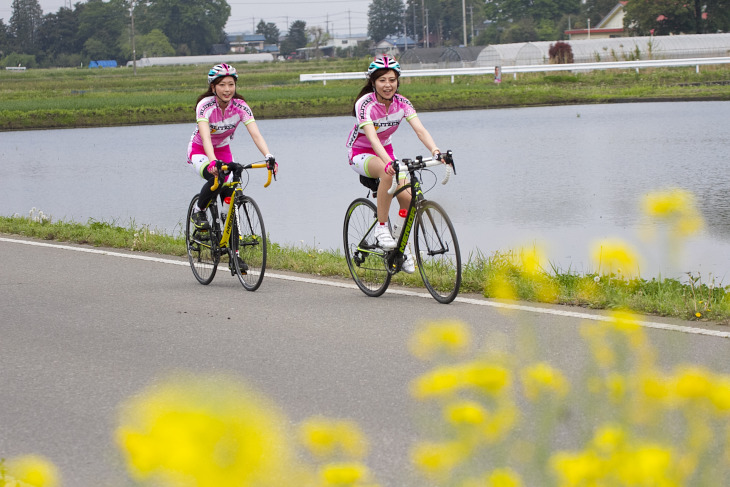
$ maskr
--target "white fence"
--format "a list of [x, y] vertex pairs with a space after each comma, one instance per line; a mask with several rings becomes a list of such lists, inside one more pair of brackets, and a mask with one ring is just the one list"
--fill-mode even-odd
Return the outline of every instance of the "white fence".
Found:
[[[695, 66], [698, 73], [701, 65], [730, 64], [730, 57], [709, 58], [673, 59], [628, 61], [564, 64], [528, 65], [524, 66], [507, 66], [501, 67], [502, 75], [512, 74], [516, 78], [518, 73], [568, 71], [583, 71], [613, 69], [635, 69], [638, 74], [640, 69], [663, 67]], [[494, 74], [495, 66], [489, 67], [411, 70], [402, 70], [402, 76], [407, 77], [442, 76], [450, 76], [453, 84], [455, 76], [472, 75], [483, 75]], [[365, 72], [335, 73], [325, 73], [315, 74], [300, 74], [300, 82], [311, 81], [322, 81], [325, 85], [327, 80], [365, 79]]]

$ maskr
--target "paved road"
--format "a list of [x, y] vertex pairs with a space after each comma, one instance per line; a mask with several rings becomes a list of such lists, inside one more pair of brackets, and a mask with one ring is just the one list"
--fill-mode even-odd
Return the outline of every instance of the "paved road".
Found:
[[[590, 315], [577, 309], [557, 307], [526, 307], [506, 313], [477, 296], [443, 306], [421, 293], [388, 293], [376, 299], [366, 297], [346, 281], [320, 280], [270, 273], [257, 293], [244, 292], [237, 280], [224, 271], [208, 287], [197, 284], [185, 262], [174, 258], [109, 251], [2, 237], [0, 245], [0, 458], [29, 452], [46, 455], [60, 467], [67, 487], [126, 485], [124, 471], [111, 439], [119, 403], [167, 371], [179, 370], [232, 372], [250, 382], [281, 404], [294, 423], [314, 413], [357, 420], [371, 439], [374, 451], [369, 461], [384, 486], [407, 485], [407, 447], [416, 434], [406, 384], [424, 368], [406, 352], [407, 339], [420, 322], [442, 318], [458, 318], [472, 324], [477, 339], [512, 339], [528, 331], [538, 343], [542, 356], [563, 369], [578, 373], [586, 358], [577, 329]], [[692, 328], [689, 323], [651, 318], [648, 331], [666, 365], [689, 360], [728, 372], [729, 329], [716, 326]]]

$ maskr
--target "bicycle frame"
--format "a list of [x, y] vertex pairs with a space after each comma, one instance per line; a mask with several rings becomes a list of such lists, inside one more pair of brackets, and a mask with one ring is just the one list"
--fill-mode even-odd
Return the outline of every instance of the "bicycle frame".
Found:
[[[384, 252], [378, 247], [369, 248], [369, 245], [364, 245], [364, 241], [358, 246], [358, 250], [370, 253], [383, 253], [387, 263], [388, 273], [393, 274], [398, 272], [404, 260], [404, 253], [417, 215], [417, 211], [421, 203], [425, 200], [420, 181], [416, 173], [421, 169], [438, 164], [433, 158], [422, 159], [419, 155], [415, 161], [410, 159], [402, 159], [400, 164], [405, 165], [409, 176], [409, 183], [405, 184], [396, 190], [399, 170], [399, 162], [394, 162], [395, 173], [393, 187], [387, 192], [395, 196], [410, 189], [411, 197], [407, 214], [404, 220], [403, 227], [396, 241], [396, 251], [388, 251]], [[440, 240], [441, 249], [437, 250], [428, 249], [428, 255], [434, 255], [444, 253], [448, 250]], [[449, 150], [444, 156], [453, 169], [453, 159]], [[441, 184], [446, 184], [450, 176], [448, 172]], [[368, 233], [372, 230], [376, 222], [374, 221]]]
[[[241, 166], [241, 171], [237, 173], [235, 171], [232, 181], [223, 183], [224, 188], [233, 188], [232, 201], [243, 196], [240, 177], [243, 170], [259, 168], [268, 168], [268, 181], [264, 184], [264, 188], [270, 185], [273, 173], [273, 167], [266, 163], [253, 163]], [[216, 233], [220, 233], [217, 244], [220, 249], [225, 249], [229, 248], [228, 244], [233, 230], [234, 214], [234, 204], [230, 204], [223, 227], [222, 233], [219, 228], [211, 229]], [[211, 199], [210, 207], [213, 221], [217, 223], [219, 215], [217, 207], [216, 198]], [[217, 166], [220, 174], [224, 171], [228, 170], [228, 166], [218, 161]], [[217, 175], [211, 188], [214, 192], [219, 186], [219, 179]]]

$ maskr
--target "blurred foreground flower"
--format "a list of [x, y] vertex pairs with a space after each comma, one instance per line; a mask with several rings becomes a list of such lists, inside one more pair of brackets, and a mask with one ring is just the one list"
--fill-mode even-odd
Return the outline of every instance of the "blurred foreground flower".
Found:
[[698, 209], [694, 195], [690, 192], [679, 188], [668, 189], [668, 190], [652, 192], [645, 196], [643, 202], [644, 211], [649, 216], [667, 222], [670, 226], [670, 230], [675, 237], [689, 236], [701, 230], [704, 225], [704, 221]]
[[[11, 478], [6, 480], [8, 486], [13, 486], [54, 487], [60, 484], [60, 478], [58, 470], [54, 464], [42, 456], [34, 455], [24, 455], [7, 460], [6, 465], [7, 474]], [[3, 480], [1, 476], [0, 480]]]
[[355, 422], [344, 420], [335, 420], [317, 416], [307, 419], [299, 426], [299, 435], [300, 441], [315, 458], [331, 460], [335, 458], [354, 459], [362, 459], [367, 453], [367, 439], [359, 427]]
[[123, 404], [120, 424], [116, 432], [116, 440], [126, 459], [130, 473], [135, 480], [150, 481], [157, 485], [210, 487], [303, 485], [300, 479], [293, 478], [303, 472], [297, 470], [289, 440], [283, 431], [286, 421], [273, 404], [230, 377], [197, 375], [178, 375], [149, 387]]
[[468, 328], [464, 323], [457, 321], [441, 321], [427, 324], [416, 331], [409, 341], [409, 349], [414, 356], [423, 360], [428, 360], [442, 356], [455, 356], [463, 354], [468, 348], [470, 344], [470, 333]]
[[595, 243], [592, 252], [594, 263], [597, 265], [598, 273], [602, 275], [607, 275], [616, 274], [629, 277], [634, 275], [635, 272], [638, 277], [640, 268], [639, 255], [629, 244], [619, 239], [605, 239]]

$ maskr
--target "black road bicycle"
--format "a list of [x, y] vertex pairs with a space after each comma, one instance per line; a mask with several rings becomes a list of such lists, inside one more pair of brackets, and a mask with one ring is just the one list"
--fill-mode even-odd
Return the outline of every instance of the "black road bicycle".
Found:
[[[212, 282], [222, 258], [228, 261], [230, 272], [237, 277], [247, 291], [255, 291], [261, 284], [265, 273], [267, 253], [267, 238], [263, 220], [259, 207], [253, 199], [242, 192], [247, 183], [242, 185], [241, 178], [244, 170], [259, 168], [268, 168], [268, 180], [264, 186], [269, 187], [275, 166], [275, 161], [242, 165], [235, 163], [226, 164], [218, 160], [216, 166], [220, 175], [230, 170], [233, 174], [231, 181], [222, 184], [233, 189], [233, 193], [230, 198], [230, 205], [226, 214], [220, 214], [216, 196], [212, 199], [205, 211], [209, 229], [199, 229], [190, 221], [198, 199], [198, 194], [193, 197], [188, 208], [185, 231], [187, 253], [193, 274], [200, 283], [206, 285]], [[219, 181], [217, 176], [212, 188], [214, 192], [218, 187]]]
[[[387, 193], [395, 195], [410, 188], [411, 202], [400, 234], [396, 239], [397, 246], [392, 250], [384, 250], [377, 245], [372, 233], [377, 222], [377, 206], [367, 198], [357, 198], [349, 205], [344, 219], [343, 236], [346, 260], [351, 274], [358, 287], [368, 296], [377, 297], [386, 291], [393, 275], [399, 272], [405, 259], [404, 252], [408, 243], [409, 235], [413, 231], [414, 253], [418, 270], [427, 289], [436, 300], [445, 304], [452, 302], [458, 294], [461, 281], [461, 258], [458, 242], [453, 225], [444, 209], [435, 202], [425, 199], [419, 176], [424, 169], [446, 163], [446, 172], [441, 184], [446, 184], [454, 168], [452, 152], [442, 154], [443, 160], [418, 156], [415, 160], [407, 159], [393, 162], [396, 173], [393, 179], [393, 184]], [[411, 180], [396, 191], [399, 170], [407, 172]]]

